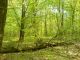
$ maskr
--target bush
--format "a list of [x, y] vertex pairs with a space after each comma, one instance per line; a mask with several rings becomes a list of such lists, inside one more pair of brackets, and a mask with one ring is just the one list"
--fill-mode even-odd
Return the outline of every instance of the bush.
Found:
[[41, 47], [44, 43], [44, 41], [40, 38], [38, 38], [35, 43], [36, 45], [36, 47]]

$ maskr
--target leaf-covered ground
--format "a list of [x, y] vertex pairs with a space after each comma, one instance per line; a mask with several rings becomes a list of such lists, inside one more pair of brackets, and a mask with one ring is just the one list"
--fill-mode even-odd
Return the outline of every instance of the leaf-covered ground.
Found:
[[25, 52], [23, 53], [24, 52], [16, 53], [2, 54], [0, 56], [0, 60], [80, 60], [80, 43], [78, 42], [77, 42], [73, 45], [63, 46], [51, 47], [44, 49], [33, 52]]

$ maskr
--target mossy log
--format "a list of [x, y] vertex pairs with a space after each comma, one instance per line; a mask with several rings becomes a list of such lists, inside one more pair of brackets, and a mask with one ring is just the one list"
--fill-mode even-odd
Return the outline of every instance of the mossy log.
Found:
[[73, 45], [75, 43], [70, 43], [63, 42], [59, 43], [44, 43], [39, 46], [26, 47], [21, 50], [18, 49], [13, 47], [8, 49], [4, 48], [3, 47], [2, 51], [0, 51], [1, 54], [8, 53], [13, 53], [26, 52], [32, 52], [36, 51], [50, 47], [54, 47], [67, 45]]

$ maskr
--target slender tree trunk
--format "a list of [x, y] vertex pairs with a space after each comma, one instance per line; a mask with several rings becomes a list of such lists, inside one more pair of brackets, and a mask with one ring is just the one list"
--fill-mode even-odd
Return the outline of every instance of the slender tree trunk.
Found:
[[73, 10], [72, 13], [72, 36], [74, 32], [74, 16], [75, 10]]
[[[59, 0], [59, 1], [58, 5], [59, 3], [58, 10], [59, 14], [57, 15], [56, 13], [57, 23], [57, 33], [55, 37], [57, 37], [64, 38], [62, 37], [64, 32], [63, 30], [65, 29], [63, 29], [64, 21], [64, 1], [63, 0]], [[58, 17], [58, 15], [59, 15], [59, 16]]]
[[62, 0], [61, 3], [62, 1], [61, 8], [62, 6], [61, 17], [61, 33], [63, 36], [64, 30], [64, 26], [63, 28], [64, 22], [64, 1]]
[[7, 8], [7, 0], [0, 0], [0, 49], [1, 51], [2, 44], [4, 33], [4, 29], [6, 20]]
[[[61, 26], [60, 22], [61, 18], [60, 19], [61, 9], [60, 11], [61, 7], [61, 1], [59, 0], [58, 5], [58, 10], [59, 14], [56, 14], [57, 24], [57, 32], [55, 37], [59, 37], [57, 36], [60, 35], [60, 24]], [[59, 15], [59, 16], [58, 17], [58, 15]]]
[[44, 25], [45, 30], [44, 33], [45, 31], [45, 36], [47, 36], [47, 23], [46, 18], [47, 18], [45, 13], [45, 22], [44, 23], [45, 27]]
[[34, 30], [34, 35], [36, 39], [38, 32], [37, 22], [36, 18], [37, 14], [36, 16], [37, 11], [36, 6], [37, 8], [37, 2], [39, 1], [35, 0], [34, 0], [33, 11], [33, 21], [32, 22]]
[[56, 13], [57, 25], [57, 29], [56, 38], [57, 36], [60, 32], [60, 26], [59, 17], [57, 15]]
[[72, 26], [72, 31], [71, 36], [73, 40], [74, 30], [74, 21], [75, 15], [74, 17], [75, 11], [75, 7], [71, 7], [72, 9], [72, 14], [71, 18], [72, 22], [71, 21], [72, 25], [71, 28]]
[[21, 21], [20, 34], [19, 41], [24, 41], [24, 34], [25, 34], [24, 30], [24, 26], [25, 14], [25, 6], [24, 2], [26, 1], [22, 0], [22, 14]]
[[73, 38], [74, 34], [74, 28], [75, 16], [75, 12], [77, 1], [74, 0], [73, 2], [72, 0], [72, 4], [70, 4], [72, 14], [71, 12], [71, 25], [72, 31], [71, 36], [73, 40], [74, 36]]

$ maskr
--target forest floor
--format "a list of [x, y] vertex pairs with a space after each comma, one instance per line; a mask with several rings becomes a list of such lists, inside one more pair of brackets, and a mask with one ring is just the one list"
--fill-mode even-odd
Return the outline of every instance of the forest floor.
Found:
[[[73, 41], [65, 41], [68, 42], [72, 42], [75, 44], [68, 45], [58, 46], [52, 47], [48, 47], [44, 49], [34, 51], [26, 52], [21, 52], [23, 51], [16, 53], [8, 53], [0, 54], [0, 60], [80, 60], [80, 41], [74, 40], [75, 41], [71, 40]], [[55, 42], [59, 42], [59, 40], [57, 41], [56, 39]], [[31, 44], [29, 44], [30, 45], [32, 44], [33, 46], [34, 44], [31, 43]], [[61, 41], [60, 40], [60, 42], [61, 42]], [[52, 43], [53, 43], [53, 42], [52, 41]]]

